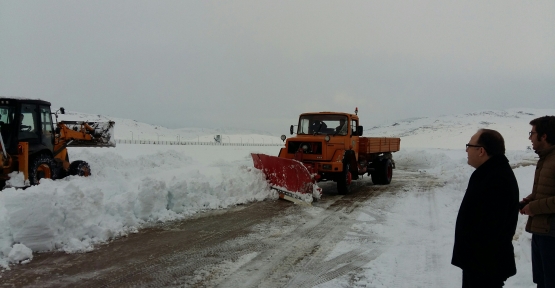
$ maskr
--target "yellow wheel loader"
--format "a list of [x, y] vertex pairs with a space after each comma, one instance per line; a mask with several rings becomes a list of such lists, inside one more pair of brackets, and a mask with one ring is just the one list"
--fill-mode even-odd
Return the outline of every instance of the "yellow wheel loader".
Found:
[[[40, 99], [29, 99], [12, 97], [8, 98], [0, 97], [0, 139], [2, 159], [0, 175], [0, 190], [4, 187], [12, 172], [19, 171], [24, 175], [25, 185], [37, 185], [42, 178], [57, 179], [70, 175], [90, 176], [91, 170], [87, 162], [79, 160], [70, 163], [67, 147], [115, 147], [115, 142], [113, 138], [114, 122], [58, 121], [58, 113], [65, 114], [64, 108], [51, 112], [51, 103]], [[54, 114], [56, 122], [51, 120]]]

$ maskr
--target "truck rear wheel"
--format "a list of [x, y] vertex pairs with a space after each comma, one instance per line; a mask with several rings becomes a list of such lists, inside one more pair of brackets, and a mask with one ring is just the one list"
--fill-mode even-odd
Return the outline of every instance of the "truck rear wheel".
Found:
[[74, 175], [87, 177], [91, 175], [91, 170], [89, 165], [86, 161], [78, 160], [71, 163], [69, 169], [69, 175]]
[[56, 164], [52, 157], [46, 154], [42, 154], [30, 160], [29, 173], [29, 180], [31, 185], [38, 185], [41, 179], [45, 178], [48, 179], [57, 179], [57, 173], [58, 169], [56, 169]]
[[339, 178], [337, 180], [337, 186], [338, 194], [343, 195], [345, 195], [350, 192], [350, 186], [352, 179], [351, 172], [350, 174], [349, 169], [350, 167], [348, 163], [344, 163], [343, 170], [340, 174]]
[[390, 184], [392, 177], [392, 170], [393, 168], [392, 163], [390, 159], [384, 159], [377, 163], [375, 170], [376, 169], [371, 175], [372, 179], [372, 182], [377, 185], [385, 185]]

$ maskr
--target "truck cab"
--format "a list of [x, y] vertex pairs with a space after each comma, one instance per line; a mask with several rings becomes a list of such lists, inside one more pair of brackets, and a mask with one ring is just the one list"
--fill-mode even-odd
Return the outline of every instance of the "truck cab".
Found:
[[[302, 162], [312, 174], [316, 174], [317, 181], [324, 181], [331, 180], [337, 182], [340, 193], [344, 192], [353, 177], [357, 180], [358, 176], [357, 165], [359, 136], [362, 136], [363, 127], [359, 125], [359, 119], [357, 115], [347, 113], [329, 112], [318, 112], [316, 113], [304, 113], [300, 115], [297, 127], [297, 135], [286, 140], [285, 147], [281, 149], [278, 157], [292, 159]], [[294, 124], [290, 129], [291, 135], [294, 131]]]
[[[354, 153], [355, 161], [358, 154], [356, 148], [357, 147], [358, 139], [362, 134], [362, 127], [358, 125], [359, 120], [358, 116], [346, 113], [326, 112], [321, 112], [317, 113], [305, 113], [300, 115], [297, 127], [297, 135], [286, 140], [286, 146], [279, 152], [279, 157], [293, 159], [312, 165], [315, 170], [319, 172], [322, 180], [333, 180], [337, 178], [335, 174], [343, 171], [345, 166], [343, 162], [346, 151], [352, 151], [348, 153]], [[293, 132], [293, 124], [289, 132]]]
[[[393, 138], [375, 137], [371, 138], [363, 137], [363, 128], [359, 123], [359, 117], [355, 114], [335, 112], [314, 112], [301, 114], [296, 128], [297, 135], [288, 139], [283, 134], [282, 138], [285, 142], [285, 147], [280, 149], [279, 158], [293, 159], [302, 162], [309, 172], [316, 175], [316, 181], [325, 181], [329, 180], [337, 182], [338, 190], [342, 195], [348, 192], [351, 181], [366, 173], [371, 174], [374, 184], [389, 184], [394, 166], [391, 153], [399, 150], [400, 138]], [[291, 125], [289, 133], [294, 134], [295, 125]]]

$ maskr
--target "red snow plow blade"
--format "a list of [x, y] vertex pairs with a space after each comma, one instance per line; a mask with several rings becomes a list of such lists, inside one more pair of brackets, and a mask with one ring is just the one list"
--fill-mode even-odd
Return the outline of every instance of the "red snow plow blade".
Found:
[[315, 181], [308, 169], [299, 161], [261, 154], [250, 153], [254, 163], [254, 167], [262, 171], [265, 175], [271, 187], [279, 192], [280, 198], [297, 203], [296, 199], [304, 200], [302, 202], [312, 203], [312, 198], [319, 198], [322, 190], [315, 183]]

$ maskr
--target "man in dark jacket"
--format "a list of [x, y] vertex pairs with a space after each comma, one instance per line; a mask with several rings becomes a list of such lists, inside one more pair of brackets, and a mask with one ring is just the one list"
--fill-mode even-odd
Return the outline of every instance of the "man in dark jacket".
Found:
[[532, 261], [533, 281], [539, 288], [550, 287], [555, 287], [555, 116], [544, 116], [531, 121], [532, 128], [529, 134], [529, 138], [532, 143], [532, 147], [539, 156], [539, 160], [536, 166], [532, 193], [522, 200], [522, 204], [525, 205], [520, 212], [529, 216], [525, 231], [532, 233]]
[[505, 155], [504, 138], [496, 130], [482, 129], [472, 136], [466, 147], [468, 158], [468, 164], [477, 169], [471, 175], [468, 186], [460, 207], [456, 223], [452, 264], [463, 269], [463, 279], [462, 287], [502, 287], [507, 278], [516, 274], [516, 269], [512, 239], [515, 233], [519, 209], [519, 193], [517, 181]]

